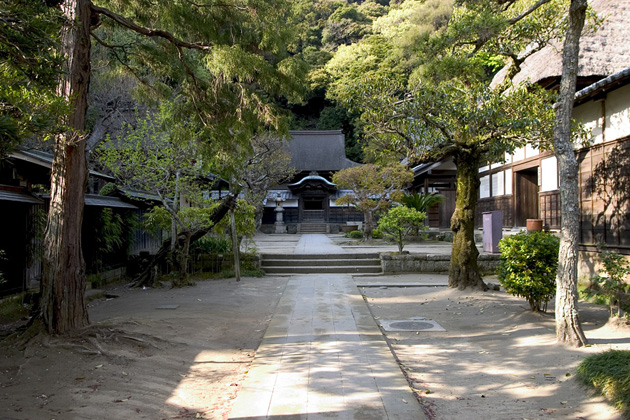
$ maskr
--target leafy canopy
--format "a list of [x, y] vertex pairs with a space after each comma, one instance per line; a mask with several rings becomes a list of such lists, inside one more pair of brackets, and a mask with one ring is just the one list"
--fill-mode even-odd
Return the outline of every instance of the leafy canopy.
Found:
[[55, 93], [61, 59], [58, 53], [58, 38], [61, 26], [61, 19], [58, 10], [48, 7], [42, 0], [0, 0], [0, 159], [28, 137], [37, 134], [54, 134], [56, 130], [54, 126], [56, 115], [64, 110], [63, 103]]

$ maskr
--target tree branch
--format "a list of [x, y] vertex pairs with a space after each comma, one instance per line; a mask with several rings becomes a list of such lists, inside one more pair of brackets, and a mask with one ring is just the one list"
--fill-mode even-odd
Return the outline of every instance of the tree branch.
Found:
[[539, 0], [538, 2], [533, 5], [528, 9], [519, 15], [513, 18], [508, 20], [507, 23], [511, 25], [516, 23], [523, 19], [532, 13], [545, 4], [551, 1], [549, 0]]
[[203, 44], [186, 42], [176, 38], [174, 35], [167, 31], [156, 29], [152, 29], [141, 26], [122, 16], [108, 9], [91, 4], [91, 10], [95, 13], [106, 16], [125, 28], [146, 36], [161, 38], [169, 42], [179, 48], [183, 48], [205, 51], [211, 50], [212, 46]]

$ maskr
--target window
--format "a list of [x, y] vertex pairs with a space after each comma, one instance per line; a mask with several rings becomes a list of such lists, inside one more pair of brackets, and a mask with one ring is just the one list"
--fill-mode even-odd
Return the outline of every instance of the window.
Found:
[[512, 193], [512, 170], [511, 168], [505, 170], [505, 194], [507, 195], [511, 195]]
[[490, 177], [491, 176], [487, 175], [480, 178], [481, 185], [480, 186], [480, 198], [489, 198], [490, 196]]
[[541, 191], [553, 191], [558, 189], [558, 180], [557, 161], [555, 156], [549, 158], [541, 160]]
[[502, 171], [492, 174], [492, 196], [497, 196], [504, 195], [505, 191], [504, 186], [504, 173], [505, 172]]

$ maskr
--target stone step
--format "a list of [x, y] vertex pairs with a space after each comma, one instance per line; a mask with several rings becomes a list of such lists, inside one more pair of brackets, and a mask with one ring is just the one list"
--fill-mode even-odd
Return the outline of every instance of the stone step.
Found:
[[327, 224], [325, 223], [302, 223], [299, 229], [299, 233], [326, 233], [327, 231]]
[[336, 273], [345, 274], [349, 273], [362, 274], [374, 274], [381, 273], [381, 266], [299, 266], [286, 266], [284, 267], [262, 267], [267, 274], [325, 274]]
[[379, 266], [380, 268], [381, 263], [380, 259], [305, 259], [299, 260], [279, 259], [264, 259], [262, 262], [262, 268], [271, 267], [304, 265], [313, 266]]
[[341, 259], [347, 260], [368, 259], [380, 259], [380, 254], [376, 253], [346, 253], [342, 254], [261, 254], [263, 261], [266, 259], [277, 260], [321, 260], [326, 259], [330, 260]]
[[368, 254], [262, 254], [261, 267], [267, 274], [296, 274], [341, 273], [370, 274], [381, 273], [381, 261], [378, 253], [372, 253]]

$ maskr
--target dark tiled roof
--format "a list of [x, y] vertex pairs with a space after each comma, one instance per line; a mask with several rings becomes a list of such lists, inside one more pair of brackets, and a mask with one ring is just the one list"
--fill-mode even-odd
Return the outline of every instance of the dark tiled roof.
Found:
[[575, 93], [575, 102], [578, 103], [582, 102], [590, 97], [603, 91], [612, 90], [622, 85], [630, 84], [630, 67], [628, 67], [623, 70], [609, 76]]
[[361, 165], [348, 159], [345, 153], [344, 136], [340, 130], [331, 130], [327, 131], [291, 131], [292, 140], [289, 141], [288, 148], [292, 158], [292, 166], [299, 171], [335, 171]]

